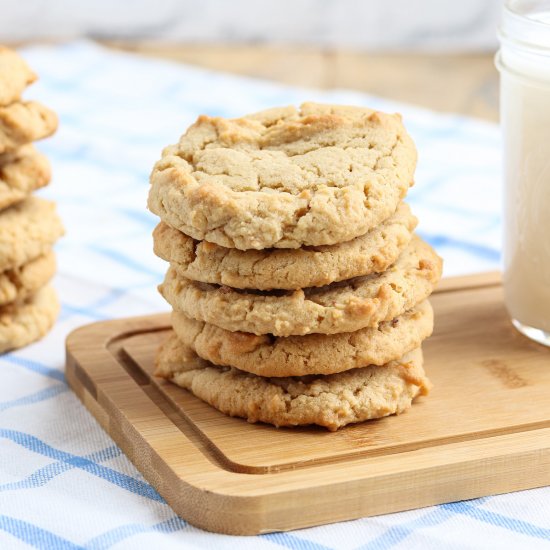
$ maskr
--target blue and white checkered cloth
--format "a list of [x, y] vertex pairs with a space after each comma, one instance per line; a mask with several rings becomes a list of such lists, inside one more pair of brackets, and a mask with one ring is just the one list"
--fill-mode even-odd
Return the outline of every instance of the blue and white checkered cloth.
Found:
[[62, 314], [54, 330], [42, 342], [0, 358], [0, 548], [177, 548], [310, 549], [514, 548], [550, 548], [550, 489], [533, 490], [292, 532], [249, 538], [208, 534], [179, 519], [109, 438], [71, 392], [64, 379], [64, 338], [73, 328], [98, 320], [167, 310], [155, 289], [166, 268], [153, 254], [150, 234], [157, 220], [145, 210], [149, 173], [163, 146], [176, 141], [187, 125], [200, 113], [234, 116], [279, 104], [297, 104], [306, 99], [366, 105], [401, 113], [421, 153], [416, 183], [408, 200], [421, 221], [419, 231], [444, 257], [446, 275], [498, 268], [499, 256], [499, 136], [496, 126], [456, 116], [437, 114], [358, 93], [336, 90], [328, 92], [298, 89], [104, 50], [90, 43], [30, 48], [23, 52], [42, 79], [28, 93], [58, 111], [62, 123], [56, 136], [39, 146], [53, 160], [54, 182], [40, 194], [57, 201], [68, 232], [57, 248], [60, 269], [55, 283], [62, 299]]

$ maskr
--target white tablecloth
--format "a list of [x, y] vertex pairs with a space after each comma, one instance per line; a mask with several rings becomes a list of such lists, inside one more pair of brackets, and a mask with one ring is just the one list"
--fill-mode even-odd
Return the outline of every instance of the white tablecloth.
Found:
[[150, 234], [157, 221], [145, 210], [148, 175], [163, 146], [174, 142], [199, 113], [233, 116], [276, 105], [300, 102], [305, 99], [368, 105], [402, 113], [421, 154], [416, 183], [408, 200], [421, 220], [419, 233], [434, 244], [445, 260], [446, 275], [498, 268], [499, 248], [499, 135], [496, 126], [452, 115], [442, 115], [353, 92], [303, 90], [201, 70], [195, 68], [106, 51], [90, 43], [73, 43], [61, 46], [29, 48], [23, 52], [42, 79], [28, 93], [56, 109], [62, 122], [57, 135], [39, 146], [53, 159], [54, 183], [40, 194], [57, 200], [68, 234], [58, 245], [59, 271], [55, 283], [62, 300], [62, 314], [53, 331], [41, 342], [0, 359], [0, 548], [251, 548], [331, 549], [492, 548], [549, 548], [550, 489], [539, 489], [286, 533], [239, 539], [206, 533], [177, 518], [79, 402], [64, 382], [64, 338], [73, 328], [98, 320], [167, 310], [155, 289], [166, 268], [153, 254]]

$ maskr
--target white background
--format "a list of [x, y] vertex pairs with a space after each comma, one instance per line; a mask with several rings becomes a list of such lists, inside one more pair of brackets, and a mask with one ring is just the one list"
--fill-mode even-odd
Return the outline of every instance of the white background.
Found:
[[265, 42], [307, 44], [358, 49], [438, 50], [491, 50], [496, 48], [496, 32], [502, 0], [132, 0], [0, 0], [0, 42], [28, 41], [38, 39], [68, 39], [78, 37], [162, 40], [173, 42], [220, 42], [252, 43]]

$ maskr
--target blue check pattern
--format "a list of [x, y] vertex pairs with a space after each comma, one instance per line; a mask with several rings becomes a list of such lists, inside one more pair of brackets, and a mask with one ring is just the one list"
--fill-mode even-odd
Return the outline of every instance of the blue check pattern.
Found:
[[419, 231], [445, 257], [447, 275], [497, 268], [499, 260], [499, 205], [500, 201], [499, 136], [496, 126], [452, 115], [443, 115], [345, 90], [322, 91], [298, 89], [105, 50], [91, 43], [82, 42], [29, 48], [23, 52], [42, 79], [27, 93], [56, 109], [62, 122], [57, 135], [39, 146], [54, 162], [54, 184], [40, 194], [57, 201], [68, 233], [58, 246], [59, 270], [55, 283], [62, 300], [62, 313], [53, 331], [41, 342], [0, 358], [0, 548], [64, 549], [149, 548], [337, 549], [484, 548], [549, 548], [550, 489], [539, 489], [291, 532], [239, 538], [206, 533], [178, 518], [108, 437], [68, 388], [63, 375], [64, 339], [71, 329], [94, 321], [166, 310], [155, 289], [166, 267], [152, 253], [151, 233], [156, 221], [145, 209], [149, 172], [164, 145], [174, 142], [198, 113], [232, 116], [279, 104], [299, 103], [305, 99], [367, 105], [401, 113], [421, 152], [416, 184], [408, 200], [421, 220]]

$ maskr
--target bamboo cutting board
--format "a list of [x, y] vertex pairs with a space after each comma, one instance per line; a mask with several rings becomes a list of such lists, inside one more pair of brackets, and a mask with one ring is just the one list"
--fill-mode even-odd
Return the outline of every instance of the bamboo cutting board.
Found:
[[431, 300], [436, 314], [436, 332], [424, 345], [426, 372], [435, 385], [429, 397], [419, 399], [406, 414], [346, 427], [333, 434], [321, 428], [277, 428], [225, 416], [184, 390], [152, 376], [155, 351], [170, 329], [168, 314], [102, 322], [80, 328], [68, 336], [66, 376], [73, 390], [137, 467], [182, 518], [203, 529], [230, 534], [254, 534], [305, 527], [550, 484], [550, 349], [531, 342], [515, 331], [506, 317], [498, 275], [489, 274], [444, 280]]

